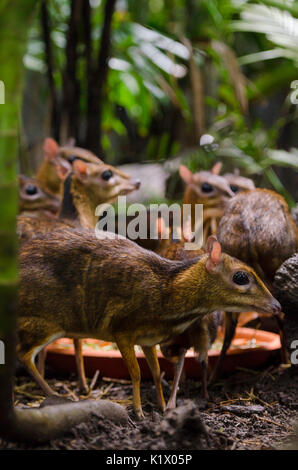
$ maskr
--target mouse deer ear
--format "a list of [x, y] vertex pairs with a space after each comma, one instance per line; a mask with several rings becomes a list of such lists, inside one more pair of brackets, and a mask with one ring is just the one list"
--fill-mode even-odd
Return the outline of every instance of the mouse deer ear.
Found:
[[59, 177], [61, 181], [64, 181], [69, 173], [71, 171], [67, 167], [61, 164], [57, 163], [56, 166], [56, 170]]
[[157, 232], [158, 239], [169, 239], [170, 237], [170, 231], [169, 227], [166, 226], [164, 219], [162, 216], [159, 216], [156, 220], [156, 234]]
[[214, 175], [219, 175], [221, 173], [222, 167], [222, 162], [219, 162], [215, 163], [211, 169], [211, 173], [216, 174]]
[[184, 225], [183, 226], [183, 235], [184, 239], [186, 242], [190, 242], [192, 241], [194, 237], [194, 233], [192, 232], [191, 217], [189, 216], [186, 221]]
[[56, 157], [57, 153], [58, 153], [59, 147], [58, 143], [52, 138], [47, 138], [44, 140], [43, 149], [45, 156], [50, 158], [51, 159], [55, 157]]
[[85, 179], [87, 175], [87, 167], [86, 163], [80, 160], [74, 160], [72, 164], [72, 167], [75, 175], [78, 179], [82, 181], [85, 180]]
[[217, 272], [219, 266], [221, 261], [221, 246], [216, 237], [214, 236], [209, 236], [206, 245], [206, 250], [209, 255], [209, 257], [207, 260], [206, 264], [206, 268], [210, 273], [214, 273]]
[[166, 228], [165, 223], [163, 217], [158, 217], [156, 220], [156, 230], [158, 237], [158, 238], [162, 238], [162, 237], [165, 233], [166, 232]]
[[179, 170], [180, 177], [181, 177], [186, 184], [191, 184], [193, 181], [193, 173], [184, 165], [180, 165]]

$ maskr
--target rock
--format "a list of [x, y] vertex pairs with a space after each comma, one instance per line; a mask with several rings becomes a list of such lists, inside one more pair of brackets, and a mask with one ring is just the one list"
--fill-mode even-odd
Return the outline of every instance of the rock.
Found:
[[202, 420], [199, 412], [196, 405], [192, 402], [190, 402], [185, 405], [181, 406], [168, 412], [166, 416], [162, 422], [161, 421], [160, 429], [162, 432], [170, 436], [178, 435], [197, 434], [197, 435], [201, 434], [208, 435], [207, 428]]
[[292, 218], [293, 218], [298, 228], [298, 205], [297, 203], [296, 207], [294, 207], [291, 211]]
[[73, 403], [73, 402], [74, 401], [69, 398], [61, 396], [55, 396], [52, 396], [45, 398], [45, 400], [40, 404], [40, 408], [43, 408], [47, 406], [53, 406], [62, 404]]
[[221, 407], [221, 410], [229, 412], [241, 417], [247, 417], [255, 414], [259, 414], [263, 413], [265, 409], [263, 406], [259, 405], [250, 405], [246, 406], [238, 405], [226, 405]]
[[274, 281], [274, 294], [282, 305], [283, 309], [285, 313], [295, 313], [298, 308], [298, 254], [295, 254], [283, 263], [276, 273]]
[[284, 323], [284, 330], [287, 347], [290, 353], [293, 351], [293, 342], [298, 340], [298, 254], [295, 254], [283, 263], [276, 273], [273, 286], [275, 297], [278, 299], [282, 306], [282, 310], [285, 314]]

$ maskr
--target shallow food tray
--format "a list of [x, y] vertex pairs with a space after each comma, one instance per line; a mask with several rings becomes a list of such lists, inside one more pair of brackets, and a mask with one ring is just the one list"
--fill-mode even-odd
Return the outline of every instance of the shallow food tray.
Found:
[[[228, 351], [223, 366], [223, 372], [231, 372], [238, 367], [251, 368], [260, 368], [266, 363], [274, 351], [278, 351], [281, 347], [279, 335], [266, 331], [247, 328], [237, 328], [235, 337], [233, 341], [232, 346]], [[104, 342], [91, 339], [83, 340], [84, 345], [83, 348], [84, 359], [87, 376], [92, 377], [98, 369], [100, 372], [101, 376], [113, 378], [128, 379], [129, 375], [126, 367], [118, 350], [108, 349], [109, 343]], [[50, 344], [47, 348], [47, 362], [51, 367], [60, 372], [76, 372], [76, 368], [73, 345], [70, 339], [63, 338]], [[185, 373], [188, 378], [199, 378], [201, 373], [200, 368], [193, 353], [190, 349], [187, 354], [185, 360]], [[151, 378], [151, 374], [142, 351], [136, 350], [136, 353], [142, 373], [142, 376], [145, 380]], [[173, 376], [173, 365], [158, 352], [161, 370], [165, 372], [165, 376], [168, 378]], [[220, 352], [220, 348], [209, 350], [209, 365], [211, 369], [215, 367]]]

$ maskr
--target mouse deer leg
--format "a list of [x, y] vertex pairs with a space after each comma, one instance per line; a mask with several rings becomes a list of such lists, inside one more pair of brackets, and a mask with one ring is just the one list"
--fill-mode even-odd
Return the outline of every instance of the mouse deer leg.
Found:
[[127, 367], [132, 381], [133, 391], [133, 406], [135, 414], [139, 418], [145, 418], [142, 410], [140, 393], [140, 389], [141, 375], [140, 370], [134, 349], [134, 344], [129, 342], [125, 338], [117, 336], [115, 339], [117, 345], [121, 353], [123, 359]]
[[85, 372], [84, 360], [82, 348], [82, 341], [79, 339], [73, 339], [74, 348], [75, 352], [75, 357], [78, 376], [78, 380], [80, 391], [84, 392], [88, 392], [89, 388], [88, 386], [86, 377]]
[[178, 359], [178, 360], [175, 364], [175, 372], [171, 390], [170, 398], [169, 399], [166, 408], [168, 410], [176, 408], [176, 401], [177, 393], [184, 365], [184, 361], [185, 355], [187, 351], [184, 347], [180, 352]]
[[37, 368], [41, 376], [44, 378], [45, 374], [45, 364], [47, 353], [46, 348], [44, 348], [38, 353], [37, 358]]
[[199, 361], [201, 365], [202, 380], [201, 381], [201, 394], [202, 398], [207, 399], [209, 398], [208, 389], [207, 384], [208, 386], [208, 353], [199, 357]]
[[230, 346], [235, 334], [236, 328], [238, 321], [238, 313], [225, 312], [225, 328], [224, 339], [221, 351], [215, 368], [210, 379], [209, 383], [214, 383], [220, 376], [223, 363], [226, 353]]
[[165, 411], [166, 406], [163, 394], [161, 379], [160, 367], [157, 355], [156, 347], [154, 345], [153, 347], [143, 346], [142, 349], [152, 374], [156, 389], [157, 398], [158, 404], [161, 410], [161, 411]]
[[18, 322], [18, 335], [19, 341], [17, 349], [17, 354], [18, 358], [24, 365], [28, 371], [47, 396], [57, 395], [41, 375], [34, 362], [36, 354], [42, 350], [45, 346], [54, 340], [63, 337], [63, 333], [57, 328], [54, 334], [55, 328], [42, 319], [38, 318], [31, 318], [21, 317]]

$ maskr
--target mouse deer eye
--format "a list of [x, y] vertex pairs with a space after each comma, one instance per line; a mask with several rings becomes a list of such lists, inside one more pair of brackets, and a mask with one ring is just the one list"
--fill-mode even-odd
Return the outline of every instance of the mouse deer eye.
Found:
[[233, 276], [233, 282], [238, 285], [245, 285], [249, 284], [249, 278], [246, 272], [242, 271], [237, 271]]
[[213, 186], [208, 183], [207, 184], [206, 182], [202, 184], [201, 187], [202, 191], [206, 193], [208, 193], [212, 192], [214, 188], [213, 187]]
[[112, 171], [110, 170], [106, 170], [101, 174], [101, 178], [106, 181], [108, 181], [113, 175]]
[[239, 191], [239, 187], [237, 185], [231, 184], [230, 187], [231, 190], [235, 193]]
[[31, 184], [27, 186], [26, 185], [25, 191], [27, 195], [33, 195], [37, 194], [38, 190], [36, 186], [32, 184]]

